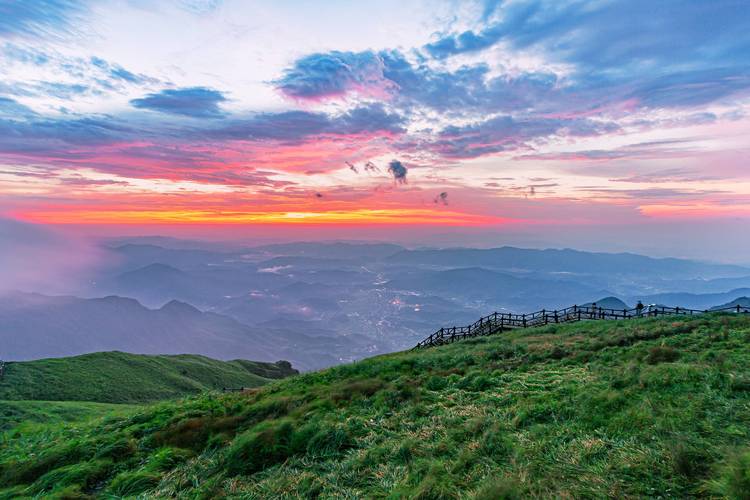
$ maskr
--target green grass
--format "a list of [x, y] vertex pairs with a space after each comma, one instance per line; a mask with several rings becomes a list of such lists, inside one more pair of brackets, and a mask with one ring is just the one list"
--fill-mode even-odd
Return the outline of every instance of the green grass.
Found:
[[163, 356], [138, 355], [119, 352], [104, 352], [73, 357], [48, 359], [35, 361], [7, 363], [5, 374], [0, 380], [0, 400], [85, 401], [108, 403], [140, 403], [179, 397], [224, 387], [257, 387], [279, 378], [296, 373], [286, 364], [264, 363], [241, 360], [226, 362], [195, 355]]
[[29, 426], [40, 424], [82, 423], [106, 415], [133, 413], [142, 406], [134, 405], [65, 401], [7, 401], [0, 401], [0, 432], [9, 430], [20, 425]]
[[750, 318], [720, 315], [691, 318], [582, 323], [514, 332], [416, 352], [398, 353], [279, 381], [243, 394], [205, 394], [82, 425], [38, 426], [11, 433], [0, 445], [0, 499], [22, 496], [99, 497], [270, 498], [391, 498], [452, 499], [652, 497], [681, 498], [696, 496], [746, 498], [750, 489]]

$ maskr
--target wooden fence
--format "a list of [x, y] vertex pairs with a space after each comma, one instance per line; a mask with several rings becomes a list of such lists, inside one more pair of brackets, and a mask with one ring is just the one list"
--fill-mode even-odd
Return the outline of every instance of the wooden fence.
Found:
[[587, 306], [579, 306], [575, 305], [561, 310], [543, 310], [526, 314], [500, 313], [496, 312], [481, 318], [470, 326], [442, 328], [417, 344], [414, 349], [417, 349], [452, 343], [467, 338], [491, 335], [510, 329], [535, 327], [539, 326], [585, 320], [617, 320], [649, 317], [683, 315], [696, 315], [711, 312], [728, 312], [740, 314], [750, 314], [750, 308], [739, 305], [720, 309], [708, 310], [700, 310], [678, 307], [657, 306], [653, 305], [629, 309], [612, 309], [600, 307], [594, 304]]

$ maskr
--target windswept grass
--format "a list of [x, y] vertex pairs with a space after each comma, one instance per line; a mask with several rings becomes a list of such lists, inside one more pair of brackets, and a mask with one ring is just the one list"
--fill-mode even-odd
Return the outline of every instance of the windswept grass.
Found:
[[31, 427], [41, 424], [49, 424], [82, 423], [106, 415], [118, 414], [122, 415], [135, 412], [141, 406], [133, 405], [112, 404], [83, 402], [55, 401], [0, 401], [0, 432], [7, 431], [20, 425]]
[[552, 497], [574, 498], [719, 496], [746, 499], [750, 481], [750, 318], [711, 315], [693, 318], [580, 323], [475, 339], [439, 348], [390, 355], [287, 379], [241, 394], [209, 394], [151, 407], [132, 415], [116, 416], [87, 426], [65, 427], [39, 426], [9, 435], [0, 447], [0, 499], [26, 495], [219, 498], [418, 498], [422, 499]]

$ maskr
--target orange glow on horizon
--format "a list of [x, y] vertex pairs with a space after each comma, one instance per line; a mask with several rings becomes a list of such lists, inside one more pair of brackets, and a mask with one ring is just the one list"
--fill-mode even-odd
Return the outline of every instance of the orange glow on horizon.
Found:
[[159, 224], [286, 224], [292, 225], [309, 224], [323, 224], [327, 225], [346, 224], [433, 225], [464, 226], [492, 225], [519, 222], [514, 219], [449, 211], [437, 211], [425, 209], [403, 208], [405, 209], [363, 209], [332, 211], [299, 211], [255, 212], [207, 210], [98, 210], [33, 211], [13, 214], [19, 218], [30, 222], [50, 224], [136, 224], [140, 225]]

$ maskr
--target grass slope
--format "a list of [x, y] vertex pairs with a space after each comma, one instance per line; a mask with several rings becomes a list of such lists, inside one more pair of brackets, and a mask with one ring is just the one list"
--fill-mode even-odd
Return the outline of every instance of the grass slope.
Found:
[[225, 362], [196, 355], [157, 356], [131, 354], [120, 352], [104, 352], [66, 358], [55, 358], [24, 362], [6, 363], [5, 375], [0, 380], [0, 400], [89, 401], [107, 403], [139, 403], [179, 397], [224, 387], [257, 387], [270, 381], [297, 373], [286, 363], [264, 363], [241, 360]]
[[0, 446], [0, 498], [28, 495], [181, 497], [188, 498], [355, 498], [490, 499], [513, 498], [687, 497], [697, 494], [746, 499], [750, 478], [750, 317], [708, 315], [694, 318], [582, 323], [515, 332], [422, 351], [393, 354], [279, 381], [243, 394], [206, 395], [150, 407], [139, 413], [78, 427], [43, 427], [8, 435]]
[[129, 414], [141, 409], [140, 405], [113, 404], [89, 402], [65, 401], [7, 401], [0, 401], [0, 432], [6, 431], [19, 426], [33, 427], [39, 424], [58, 424], [83, 423], [104, 416]]

